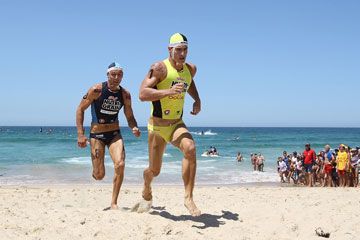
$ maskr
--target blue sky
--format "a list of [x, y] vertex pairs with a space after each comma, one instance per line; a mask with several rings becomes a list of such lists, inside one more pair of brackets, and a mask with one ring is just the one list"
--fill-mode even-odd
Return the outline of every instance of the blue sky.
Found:
[[[323, 0], [311, 1], [181, 1], [32, 1], [2, 0], [0, 4], [0, 82], [1, 86], [0, 103], [0, 125], [61, 125], [70, 126], [75, 125], [75, 110], [85, 92], [95, 83], [106, 80], [106, 66], [115, 59], [124, 66], [124, 77], [122, 85], [132, 93], [135, 116], [141, 126], [145, 126], [150, 112], [150, 103], [138, 101], [138, 92], [140, 84], [152, 63], [167, 58], [167, 44], [170, 35], [176, 32], [184, 33], [189, 39], [188, 61], [197, 65], [198, 71], [195, 79], [202, 101], [202, 112], [196, 117], [189, 114], [193, 100], [187, 97], [184, 112], [184, 119], [188, 126], [246, 126], [360, 127], [359, 95], [360, 83], [359, 75], [360, 65], [360, 2]], [[90, 108], [86, 115], [86, 125], [90, 122]], [[125, 119], [121, 113], [121, 124], [126, 125]]]

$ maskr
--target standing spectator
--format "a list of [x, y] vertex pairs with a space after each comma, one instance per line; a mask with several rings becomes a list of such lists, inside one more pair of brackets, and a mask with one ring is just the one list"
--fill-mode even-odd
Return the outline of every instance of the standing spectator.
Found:
[[312, 168], [314, 163], [316, 159], [316, 154], [314, 150], [310, 148], [310, 143], [306, 143], [308, 144], [305, 144], [304, 159], [304, 164], [306, 176], [306, 182], [309, 187], [312, 187], [314, 183], [314, 179], [313, 172]]
[[324, 181], [324, 186], [327, 186], [331, 187], [332, 185], [332, 163], [334, 159], [334, 158], [333, 154], [329, 145], [325, 145], [324, 150], [324, 174], [325, 172]]
[[346, 183], [346, 177], [345, 177], [347, 165], [348, 163], [348, 155], [346, 151], [345, 150], [345, 146], [346, 145], [342, 144], [339, 146], [339, 150], [336, 161], [337, 163], [337, 168], [340, 181], [340, 187], [345, 187]]
[[278, 158], [279, 168], [279, 175], [281, 179], [281, 182], [284, 183], [285, 183], [284, 176], [287, 177], [288, 173], [287, 175], [287, 168], [286, 164], [283, 159], [284, 158], [280, 157]]
[[351, 149], [351, 155], [350, 166], [352, 174], [353, 179], [353, 183], [354, 187], [357, 187], [359, 182], [359, 178], [358, 173], [359, 169], [358, 167], [359, 157], [358, 150], [356, 148], [352, 148], [354, 149]]
[[257, 169], [257, 154], [255, 153], [256, 154], [251, 154], [251, 161], [253, 166], [253, 170], [256, 171]]
[[265, 158], [264, 157], [260, 152], [257, 160], [258, 167], [258, 171], [262, 171], [263, 172]]

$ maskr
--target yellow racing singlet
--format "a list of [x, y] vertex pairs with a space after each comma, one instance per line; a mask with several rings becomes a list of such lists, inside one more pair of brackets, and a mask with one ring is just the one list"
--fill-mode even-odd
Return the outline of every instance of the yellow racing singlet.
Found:
[[168, 96], [157, 101], [152, 101], [151, 116], [158, 117], [164, 119], [181, 119], [183, 112], [183, 107], [186, 93], [188, 90], [192, 80], [191, 74], [187, 64], [184, 63], [183, 70], [178, 72], [170, 63], [169, 58], [163, 61], [167, 69], [167, 74], [166, 78], [157, 84], [155, 88], [159, 90], [170, 89], [174, 85], [178, 83], [184, 83], [185, 87], [184, 86], [184, 91], [180, 94], [174, 95], [172, 96]]
[[345, 151], [343, 152], [338, 152], [338, 157], [337, 155], [338, 161], [338, 170], [343, 170], [347, 167], [346, 166], [348, 160], [348, 156], [346, 152]]

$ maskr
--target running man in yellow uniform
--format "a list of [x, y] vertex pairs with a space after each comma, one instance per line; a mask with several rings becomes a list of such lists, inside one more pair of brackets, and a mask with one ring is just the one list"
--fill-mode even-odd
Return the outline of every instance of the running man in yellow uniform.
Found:
[[192, 216], [199, 216], [201, 213], [195, 204], [193, 198], [193, 193], [196, 171], [196, 152], [195, 143], [185, 124], [182, 120], [183, 112], [183, 108], [186, 92], [194, 99], [193, 108], [191, 114], [195, 115], [199, 113], [201, 109], [201, 103], [197, 89], [193, 78], [196, 72], [196, 66], [190, 63], [185, 63], [188, 51], [188, 45], [187, 38], [180, 33], [176, 33], [171, 36], [168, 48], [169, 54], [169, 58], [153, 64], [141, 85], [139, 97], [141, 101], [148, 101], [152, 102], [151, 115], [148, 124], [149, 167], [144, 170], [144, 188], [142, 194], [143, 199], [149, 203], [144, 207], [140, 207], [136, 210], [141, 213], [150, 209], [152, 197], [151, 186], [152, 179], [160, 174], [162, 159], [167, 143], [170, 143], [176, 147], [182, 152], [184, 157], [182, 161], [182, 176], [185, 187], [185, 197], [184, 204]]

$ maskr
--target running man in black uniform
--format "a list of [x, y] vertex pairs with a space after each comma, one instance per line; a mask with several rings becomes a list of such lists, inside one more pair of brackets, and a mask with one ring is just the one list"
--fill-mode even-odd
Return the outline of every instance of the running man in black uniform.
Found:
[[111, 63], [108, 68], [107, 73], [108, 81], [96, 84], [90, 88], [79, 104], [76, 114], [76, 121], [78, 137], [78, 146], [82, 148], [87, 146], [87, 139], [83, 126], [85, 110], [91, 105], [92, 120], [90, 134], [91, 155], [93, 168], [93, 178], [97, 180], [102, 180], [105, 175], [104, 157], [105, 153], [105, 146], [108, 146], [109, 152], [114, 164], [114, 170], [113, 189], [111, 205], [111, 209], [118, 209], [117, 201], [124, 175], [125, 161], [125, 150], [118, 120], [118, 114], [121, 108], [124, 107], [124, 112], [129, 126], [132, 130], [134, 136], [139, 137], [140, 133], [133, 112], [131, 105], [131, 94], [119, 85], [123, 77], [123, 70], [118, 63]]

